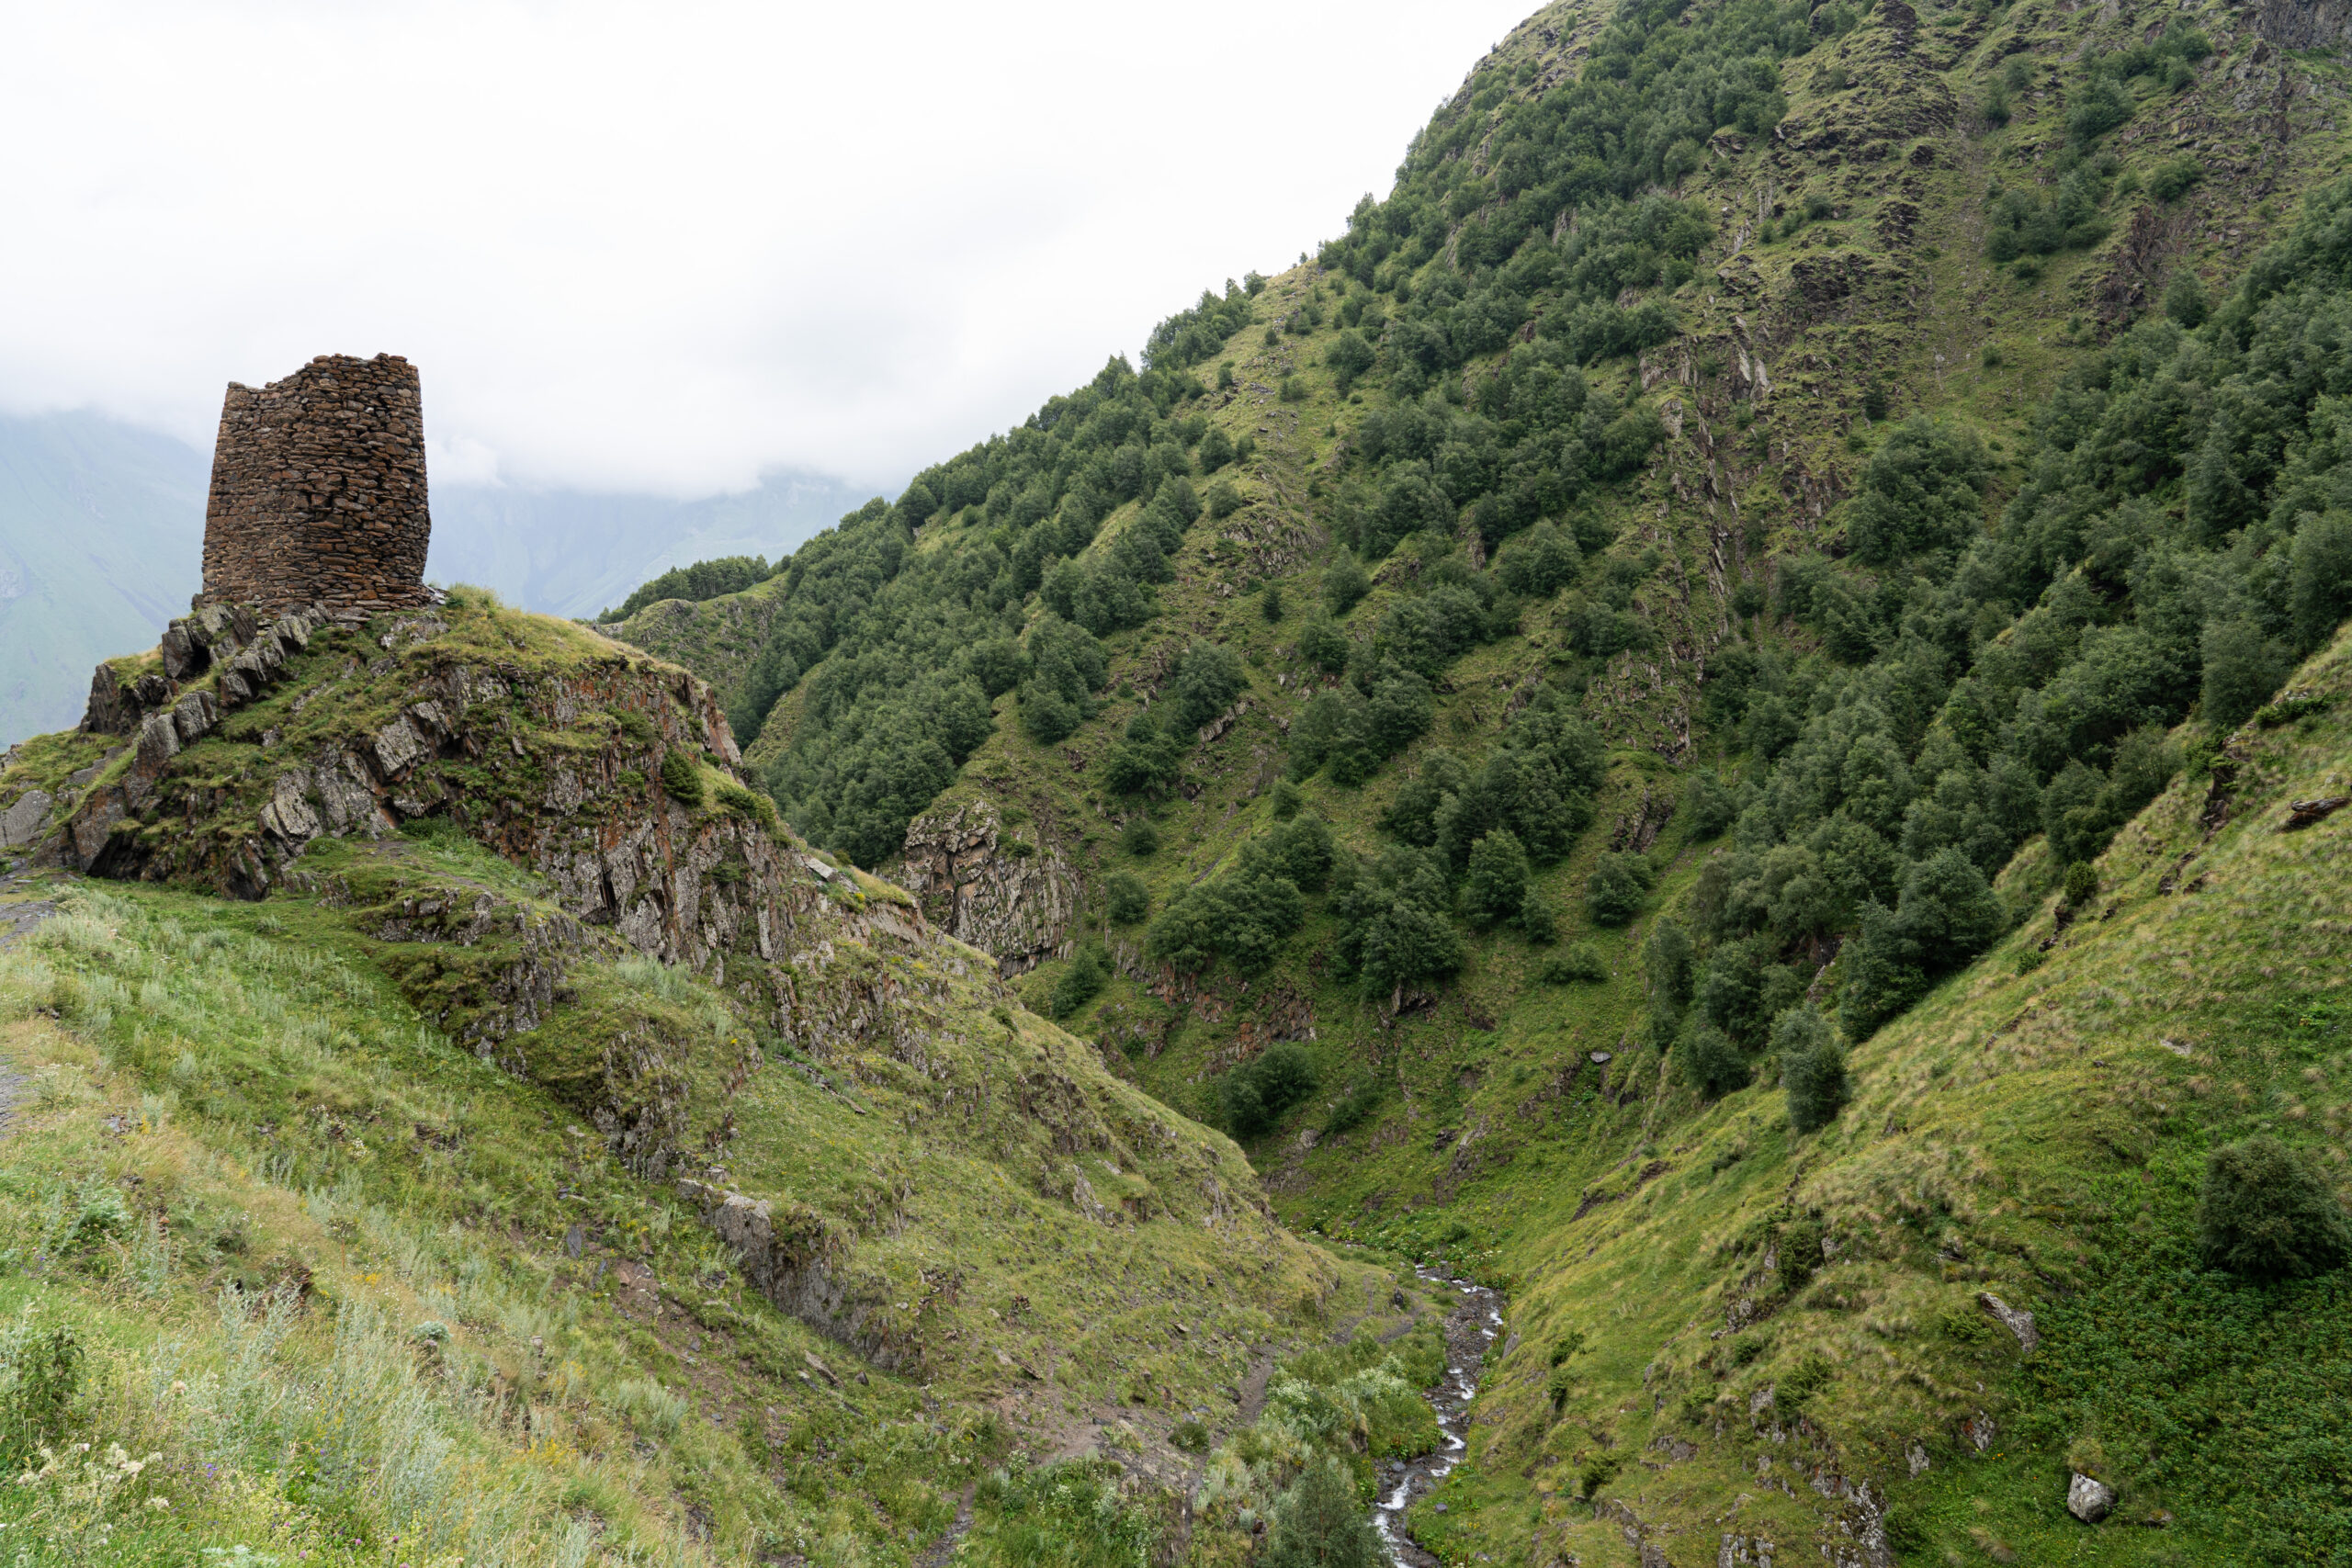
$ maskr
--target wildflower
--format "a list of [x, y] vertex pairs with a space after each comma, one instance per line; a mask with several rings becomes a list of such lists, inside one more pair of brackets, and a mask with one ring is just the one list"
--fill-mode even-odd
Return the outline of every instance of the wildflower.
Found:
[[167, 1499], [160, 1496], [152, 1496], [147, 1501], [147, 1505], [150, 1508], [159, 1511], [167, 1511], [170, 1506]]

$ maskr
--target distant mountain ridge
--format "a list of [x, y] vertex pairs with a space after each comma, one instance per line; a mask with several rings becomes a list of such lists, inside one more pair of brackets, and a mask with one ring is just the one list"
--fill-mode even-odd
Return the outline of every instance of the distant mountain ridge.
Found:
[[[100, 659], [149, 645], [198, 587], [209, 456], [185, 443], [92, 412], [0, 418], [0, 746], [78, 721], [92, 670]], [[718, 555], [786, 553], [867, 498], [872, 491], [822, 475], [786, 470], [742, 492], [685, 501], [650, 495], [454, 484], [432, 487], [435, 536], [428, 579], [485, 585], [521, 608], [566, 616], [591, 616], [671, 567]]]
[[94, 666], [104, 657], [150, 645], [169, 615], [183, 613], [200, 579], [201, 526], [209, 468], [204, 457], [180, 442], [85, 412], [0, 419], [0, 746], [77, 721]]

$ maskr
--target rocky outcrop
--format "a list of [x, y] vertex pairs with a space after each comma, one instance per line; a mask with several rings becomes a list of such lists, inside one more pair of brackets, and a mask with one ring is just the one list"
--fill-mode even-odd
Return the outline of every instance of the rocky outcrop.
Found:
[[36, 788], [25, 792], [0, 812], [0, 848], [17, 848], [30, 845], [40, 838], [55, 799], [49, 792]]
[[2071, 1477], [2066, 1501], [2068, 1512], [2086, 1524], [2096, 1524], [2106, 1518], [2112, 1510], [2117, 1497], [2114, 1491], [2100, 1482], [2086, 1474], [2075, 1472]]
[[2011, 1306], [1996, 1294], [1987, 1292], [1979, 1293], [1979, 1304], [2014, 1335], [2023, 1351], [2030, 1355], [2039, 1346], [2039, 1334], [2033, 1314]]
[[930, 918], [947, 932], [996, 958], [1005, 976], [1025, 972], [1048, 959], [1069, 955], [1080, 892], [1080, 880], [1057, 846], [1013, 838], [1003, 830], [996, 807], [986, 799], [972, 799], [914, 819], [905, 839], [903, 879]]
[[677, 1183], [680, 1195], [696, 1205], [718, 1238], [734, 1251], [748, 1280], [779, 1308], [855, 1349], [879, 1370], [918, 1372], [921, 1360], [921, 1340], [892, 1315], [887, 1280], [856, 1280], [847, 1266], [851, 1249], [840, 1234], [814, 1211], [797, 1201], [758, 1199], [689, 1179]]
[[2307, 50], [2338, 49], [2352, 42], [2352, 0], [2264, 0], [2256, 11], [2256, 28], [2260, 36], [2273, 44], [2288, 49]]

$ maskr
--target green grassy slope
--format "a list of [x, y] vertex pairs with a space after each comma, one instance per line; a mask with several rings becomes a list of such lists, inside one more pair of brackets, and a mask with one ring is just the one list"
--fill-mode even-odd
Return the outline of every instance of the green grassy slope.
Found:
[[[2312, 699], [2306, 716], [2241, 732], [2235, 780], [2181, 779], [2100, 858], [2098, 902], [2070, 923], [2044, 898], [2000, 946], [1854, 1053], [1855, 1100], [1829, 1131], [1792, 1134], [1777, 1093], [1754, 1089], [1473, 1187], [1460, 1216], [1500, 1236], [1494, 1264], [1523, 1280], [1515, 1322], [1523, 1344], [1496, 1372], [1496, 1399], [1442, 1533], [1481, 1544], [1514, 1529], [1533, 1495], [1545, 1522], [1525, 1561], [1612, 1551], [1617, 1523], [1570, 1503], [1589, 1491], [1655, 1530], [1671, 1559], [1714, 1538], [1710, 1519], [1744, 1495], [1736, 1529], [1797, 1552], [1840, 1538], [1820, 1488], [1868, 1481], [1875, 1502], [1841, 1510], [1849, 1527], [1886, 1504], [1904, 1562], [2002, 1542], [2029, 1561], [2327, 1561], [2346, 1548], [2339, 1429], [2347, 1304], [2340, 1280], [2264, 1287], [2204, 1270], [2190, 1224], [2209, 1148], [2260, 1130], [2315, 1145], [2342, 1180], [2346, 838], [2341, 825], [2286, 832], [2289, 801], [2343, 795], [2352, 773], [2352, 638], [2341, 638], [2290, 682]], [[2119, 1524], [2093, 1533], [2062, 1513], [2070, 1460], [2120, 1489]], [[1981, 1303], [1984, 1292], [2036, 1314], [2041, 1344], [2030, 1357]], [[1545, 1113], [1525, 1089], [1490, 1096], [1497, 1119]], [[1555, 1404], [1549, 1352], [1578, 1343]]]
[[[1112, 1498], [1158, 1532], [1163, 1495], [1197, 1463], [1171, 1437], [1188, 1420], [1207, 1438], [1245, 1424], [1276, 1352], [1392, 1309], [1390, 1276], [1303, 1246], [1276, 1226], [1239, 1152], [1109, 1075], [1094, 1049], [1019, 1008], [978, 954], [929, 930], [899, 889], [830, 865], [730, 813], [723, 761], [706, 753], [695, 842], [731, 844], [701, 897], [770, 890], [774, 971], [740, 931], [673, 967], [576, 916], [579, 890], [548, 874], [526, 821], [583, 814], [624, 842], [666, 808], [545, 782], [628, 773], [601, 753], [663, 733], [633, 705], [688, 683], [572, 626], [501, 609], [474, 593], [425, 618], [317, 633], [266, 698], [175, 758], [117, 859], [168, 884], [15, 883], [63, 908], [0, 954], [10, 1058], [28, 1080], [7, 1130], [1, 1194], [17, 1235], [4, 1289], [28, 1310], [8, 1347], [11, 1463], [68, 1438], [160, 1460], [132, 1474], [68, 1456], [0, 1510], [32, 1562], [199, 1562], [240, 1544], [289, 1562], [908, 1562], [961, 1533], [972, 1483], [1009, 1460], [1116, 1455], [1132, 1475]], [[259, 902], [225, 902], [204, 890], [307, 760], [398, 715], [433, 671], [486, 667], [502, 696], [450, 713], [458, 734], [495, 732], [509, 760], [479, 780], [461, 740], [399, 787], [440, 802], [406, 829], [315, 837]], [[32, 1341], [65, 1330], [86, 1359], [62, 1411], [21, 1396]], [[65, 734], [28, 745], [0, 786], [62, 784], [106, 739]], [[767, 1206], [757, 1245], [713, 1204], [729, 1192]]]

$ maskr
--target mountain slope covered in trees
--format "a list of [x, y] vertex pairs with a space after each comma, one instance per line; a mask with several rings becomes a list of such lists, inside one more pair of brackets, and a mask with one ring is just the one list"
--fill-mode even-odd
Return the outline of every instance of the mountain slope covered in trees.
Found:
[[[2318, 7], [1701, 4], [1551, 6], [1489, 55], [1310, 265], [1209, 292], [1088, 385], [850, 519], [745, 595], [639, 615], [625, 633], [706, 660], [783, 809], [809, 834], [907, 883], [1152, 1093], [1243, 1136], [1293, 1223], [1511, 1283], [1526, 1314], [1466, 1462], [1415, 1524], [1455, 1559], [1609, 1561], [1632, 1530], [1679, 1562], [1736, 1528], [1741, 1550], [1980, 1556], [2063, 1541], [2072, 1474], [2120, 1495], [2097, 1547], [2113, 1558], [2328, 1561], [2352, 1517], [2330, 1438], [2267, 1400], [2334, 1409], [2338, 1277], [2299, 1285], [2226, 1240], [2233, 1170], [2319, 1227], [2302, 1262], [2325, 1265], [2345, 1157], [2333, 1095], [2346, 894], [2326, 867], [2344, 818], [2280, 834], [2290, 806], [2346, 793], [2335, 692], [2352, 563], [2340, 421], [2352, 255], [2341, 42]], [[2218, 1348], [2170, 1380], [2160, 1342]]]

